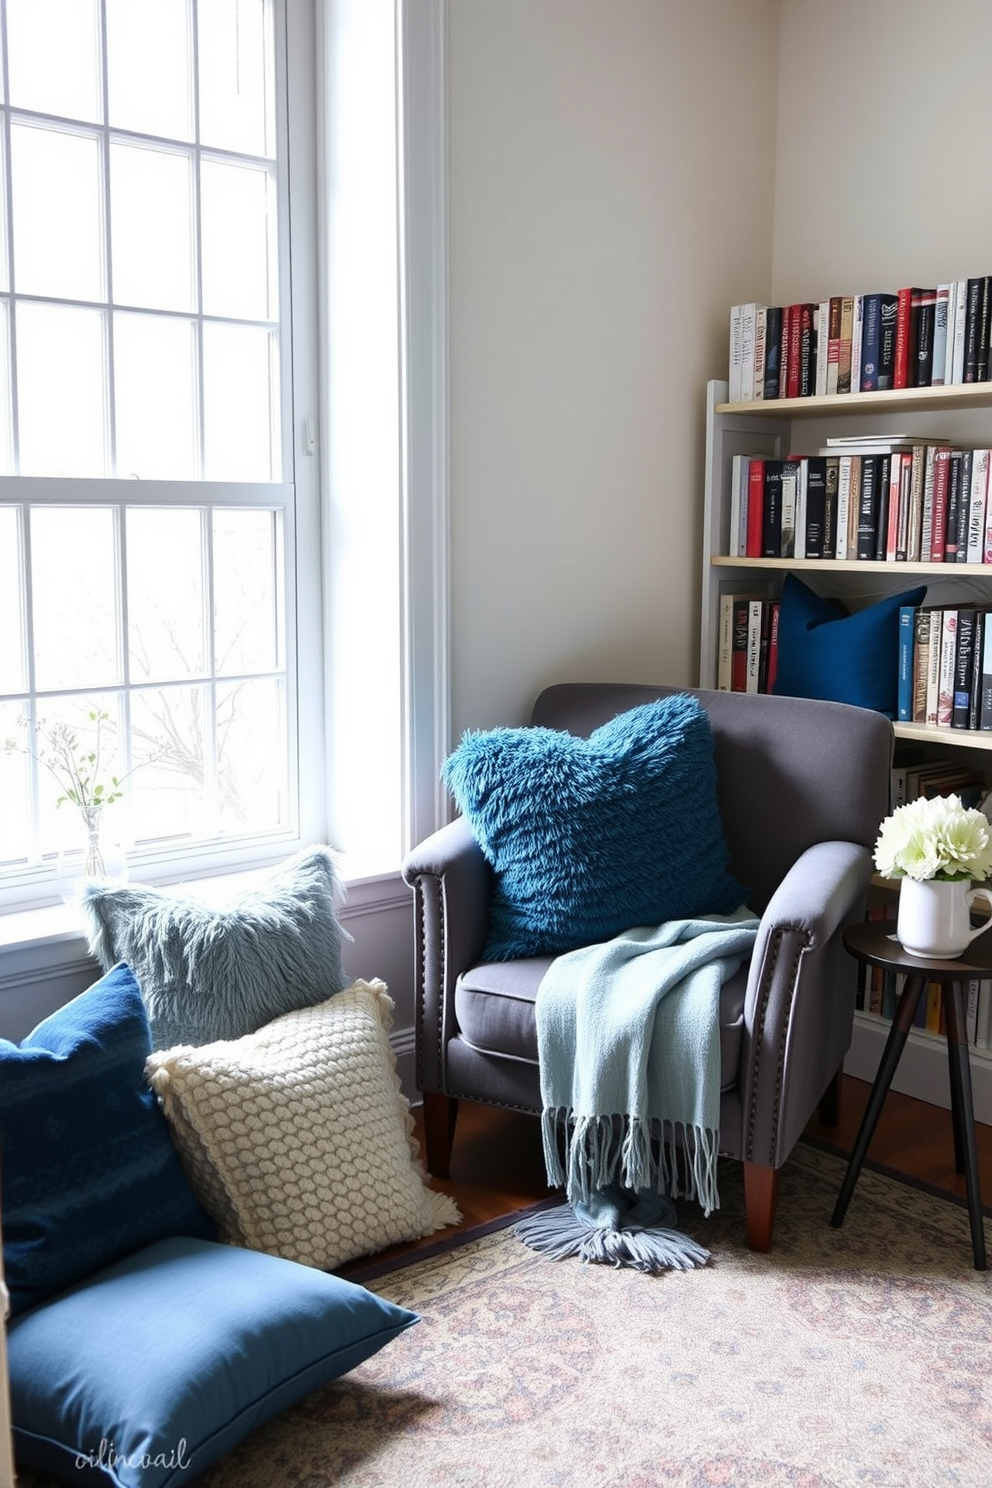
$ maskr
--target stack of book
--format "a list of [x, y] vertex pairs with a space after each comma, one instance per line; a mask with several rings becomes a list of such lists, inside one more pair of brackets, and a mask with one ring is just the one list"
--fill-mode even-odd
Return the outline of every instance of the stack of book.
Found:
[[992, 731], [992, 607], [970, 602], [955, 607], [903, 606], [899, 615], [899, 645], [898, 720], [938, 728]]
[[922, 563], [992, 563], [992, 504], [988, 500], [991, 449], [953, 448], [948, 440], [935, 437], [889, 434], [830, 439], [816, 454], [773, 459], [763, 455], [736, 454], [732, 459], [728, 544], [729, 557], [880, 561]]
[[724, 594], [720, 596], [717, 687], [721, 690], [768, 693], [773, 691], [778, 662], [778, 629], [780, 600], [751, 594]]
[[730, 318], [729, 394], [731, 403], [988, 381], [990, 377], [992, 326], [992, 276], [978, 276], [929, 288], [913, 286], [894, 291], [829, 297], [820, 301], [772, 307], [755, 302], [732, 306]]

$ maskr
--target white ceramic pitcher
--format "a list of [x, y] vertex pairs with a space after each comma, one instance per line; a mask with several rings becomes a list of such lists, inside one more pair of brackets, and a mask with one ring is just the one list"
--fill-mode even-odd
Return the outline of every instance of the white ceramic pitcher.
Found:
[[[959, 957], [973, 940], [992, 925], [992, 892], [984, 887], [972, 888], [966, 880], [950, 882], [934, 880], [919, 881], [906, 877], [901, 880], [897, 919], [897, 937], [903, 948], [911, 954], [930, 959], [953, 959]], [[970, 912], [980, 900], [991, 916], [975, 929], [971, 927]]]

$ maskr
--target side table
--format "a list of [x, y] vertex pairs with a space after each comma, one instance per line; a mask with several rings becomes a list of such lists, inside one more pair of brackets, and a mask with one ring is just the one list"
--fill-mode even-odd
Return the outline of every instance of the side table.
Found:
[[992, 935], [981, 935], [973, 941], [959, 960], [925, 959], [906, 952], [895, 936], [895, 921], [868, 921], [848, 927], [843, 936], [846, 948], [860, 963], [907, 976], [898, 1003], [870, 1096], [831, 1220], [833, 1227], [841, 1225], [900, 1058], [927, 983], [940, 981], [944, 1001], [956, 1170], [965, 1177], [975, 1269], [986, 1270], [987, 1266], [974, 1125], [971, 1075], [965, 1018], [964, 983], [970, 979], [992, 979]]

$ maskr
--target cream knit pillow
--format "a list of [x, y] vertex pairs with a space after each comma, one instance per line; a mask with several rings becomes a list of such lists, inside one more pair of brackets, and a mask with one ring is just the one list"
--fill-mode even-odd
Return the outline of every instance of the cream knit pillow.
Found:
[[243, 1038], [155, 1052], [147, 1060], [146, 1073], [160, 1101], [198, 1198], [218, 1223], [224, 1240], [326, 1270], [394, 1243], [412, 1240], [461, 1219], [453, 1200], [428, 1188], [419, 1162], [408, 1102], [401, 1091], [388, 1036], [394, 1006], [383, 982], [358, 982], [322, 1003], [285, 1014]]

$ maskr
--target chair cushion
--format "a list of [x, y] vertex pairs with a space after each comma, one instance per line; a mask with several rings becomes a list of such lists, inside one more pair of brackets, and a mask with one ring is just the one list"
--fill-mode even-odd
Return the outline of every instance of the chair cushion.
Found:
[[784, 579], [779, 616], [779, 655], [774, 691], [776, 695], [809, 698], [852, 704], [896, 717], [897, 705], [899, 607], [922, 604], [926, 591], [925, 586], [891, 596], [848, 615], [836, 600], [820, 597], [791, 572]]
[[622, 713], [583, 739], [564, 731], [532, 727], [467, 733], [443, 767], [443, 777], [496, 874], [483, 960], [494, 961], [553, 954], [612, 937], [625, 929], [706, 913], [731, 913], [747, 896], [732, 876], [717, 799], [713, 743], [708, 717], [696, 699], [681, 692]]
[[91, 883], [84, 886], [79, 899], [88, 923], [91, 953], [106, 967], [122, 959], [134, 968], [147, 1005], [155, 1049], [241, 1037], [290, 1010], [322, 1002], [348, 983], [341, 962], [342, 933], [335, 910], [340, 889], [331, 852], [314, 846], [273, 870], [257, 885], [233, 898], [226, 907], [216, 908], [192, 897], [150, 887]]
[[3, 1220], [3, 1260], [14, 1315], [91, 1272], [157, 1239], [178, 1234], [214, 1239], [217, 1229], [197, 1202], [143, 1070], [151, 1047], [148, 1020], [137, 983], [128, 966], [118, 965], [87, 990], [44, 1020], [18, 1045], [0, 1039], [0, 1210]]
[[[538, 987], [552, 957], [479, 964], [457, 978], [455, 993], [455, 1013], [461, 1036], [478, 1051], [538, 1064], [535, 1004]], [[749, 969], [747, 964], [721, 987], [719, 1010], [721, 1059], [721, 1090], [737, 1085], [743, 1034], [743, 1009]]]
[[384, 1246], [417, 1238], [460, 1218], [453, 1200], [428, 1188], [419, 1161], [409, 1104], [401, 1090], [388, 1034], [393, 1006], [382, 982], [359, 982], [322, 1004], [289, 1013], [242, 1039], [156, 1052], [148, 1060], [148, 1072], [202, 1203], [219, 1222], [223, 1239], [310, 1265], [329, 1268]]
[[178, 1488], [232, 1448], [256, 1426], [365, 1360], [418, 1320], [416, 1315], [346, 1280], [272, 1257], [204, 1241], [176, 1237], [158, 1242], [97, 1273], [15, 1321], [9, 1332], [11, 1408], [18, 1464], [71, 1482], [108, 1484], [116, 1488]]

